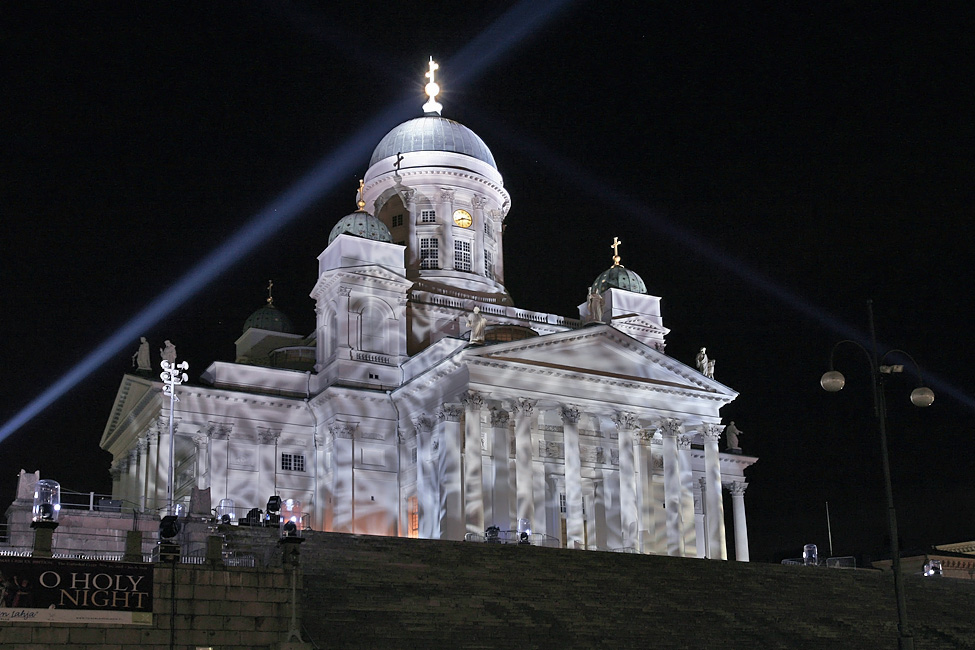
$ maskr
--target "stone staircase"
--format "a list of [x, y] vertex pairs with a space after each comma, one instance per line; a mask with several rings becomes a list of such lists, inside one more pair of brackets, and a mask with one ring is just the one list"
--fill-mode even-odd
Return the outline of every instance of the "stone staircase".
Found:
[[[303, 574], [302, 614], [308, 640], [323, 648], [745, 648], [860, 649], [897, 647], [896, 614], [891, 575], [873, 571], [796, 567], [502, 545], [311, 533], [301, 547]], [[917, 650], [975, 648], [975, 581], [906, 577], [909, 619]]]

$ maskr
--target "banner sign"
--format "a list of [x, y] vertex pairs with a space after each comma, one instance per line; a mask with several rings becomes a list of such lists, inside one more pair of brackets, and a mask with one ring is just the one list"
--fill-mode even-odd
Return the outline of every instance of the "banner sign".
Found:
[[54, 622], [124, 624], [152, 624], [153, 565], [149, 564], [43, 558], [0, 556], [0, 622]]

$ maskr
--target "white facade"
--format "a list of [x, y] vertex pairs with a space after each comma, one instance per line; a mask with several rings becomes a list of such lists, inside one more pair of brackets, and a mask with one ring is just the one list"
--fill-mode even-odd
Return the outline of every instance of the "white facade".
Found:
[[[392, 243], [338, 233], [322, 252], [311, 294], [316, 306], [316, 331], [309, 337], [251, 327], [237, 342], [237, 363], [215, 362], [201, 376], [203, 384], [179, 386], [175, 417], [175, 496], [187, 501], [192, 487], [209, 488], [212, 505], [231, 498], [239, 515], [263, 506], [271, 494], [301, 500], [311, 528], [343, 532], [459, 540], [492, 526], [511, 531], [527, 520], [535, 539], [549, 538], [568, 548], [619, 549], [693, 557], [728, 558], [722, 490], [732, 493], [735, 558], [748, 560], [743, 471], [757, 459], [718, 450], [722, 408], [737, 393], [663, 353], [666, 334], [657, 297], [609, 286], [602, 294], [603, 316], [594, 322], [585, 303], [579, 312], [588, 322], [516, 308], [505, 290], [501, 226], [511, 203], [489, 152], [478, 137], [473, 145], [423, 144], [385, 156], [397, 143], [380, 145], [366, 174], [361, 198], [390, 232]], [[165, 508], [169, 473], [169, 402], [156, 379], [126, 374], [100, 445], [113, 454], [113, 497], [136, 509]], [[487, 343], [471, 346], [465, 319], [476, 306], [487, 320]], [[449, 120], [429, 115], [397, 127], [382, 143], [404, 129], [442, 128]], [[462, 125], [448, 123], [449, 135], [477, 138]]]

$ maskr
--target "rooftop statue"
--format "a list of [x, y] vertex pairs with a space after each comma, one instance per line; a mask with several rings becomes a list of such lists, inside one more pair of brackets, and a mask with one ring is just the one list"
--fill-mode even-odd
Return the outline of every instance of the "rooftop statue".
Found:
[[132, 357], [132, 364], [139, 371], [151, 371], [150, 349], [146, 337], [140, 337], [140, 344], [138, 350]]
[[715, 362], [713, 359], [709, 359], [706, 353], [706, 348], [702, 347], [696, 357], [696, 365], [698, 370], [707, 377], [713, 379], [714, 375], [714, 368]]
[[485, 340], [486, 319], [480, 313], [479, 307], [475, 306], [472, 313], [466, 317], [466, 322], [470, 329], [469, 343], [473, 344], [483, 344]]
[[603, 313], [604, 301], [602, 296], [597, 289], [590, 287], [587, 299], [589, 314], [589, 320], [593, 322], [602, 322], [603, 318]]
[[171, 366], [175, 366], [177, 353], [174, 345], [167, 339], [164, 343], [165, 347], [160, 349], [160, 354], [163, 360], [168, 361]]
[[736, 427], [734, 421], [731, 421], [725, 430], [727, 446], [727, 449], [732, 450], [740, 450], [739, 443], [739, 437], [742, 432]]

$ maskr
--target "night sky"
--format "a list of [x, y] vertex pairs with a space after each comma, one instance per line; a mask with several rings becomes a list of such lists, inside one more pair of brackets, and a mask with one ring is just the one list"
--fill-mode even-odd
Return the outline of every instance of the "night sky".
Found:
[[[818, 385], [834, 342], [852, 337], [869, 344], [866, 300], [873, 299], [881, 352], [900, 347], [914, 356], [938, 398], [928, 410], [910, 406], [913, 372], [891, 378], [887, 386], [891, 461], [902, 543], [907, 550], [975, 538], [975, 359], [970, 342], [973, 319], [973, 179], [972, 15], [940, 9], [847, 8], [809, 3], [708, 3], [690, 8], [669, 3], [551, 3], [537, 0], [508, 13], [498, 2], [451, 3], [432, 12], [389, 1], [314, 5], [307, 2], [55, 4], [1, 10], [0, 197], [3, 305], [0, 416], [1, 426], [331, 153], [348, 146], [353, 164], [296, 218], [261, 235], [261, 244], [146, 331], [154, 353], [169, 338], [189, 365], [192, 383], [213, 360], [234, 360], [234, 341], [273, 277], [275, 302], [303, 332], [312, 332], [316, 260], [336, 219], [354, 210], [356, 185], [381, 134], [421, 111], [423, 72], [431, 54], [440, 62], [443, 114], [474, 129], [491, 148], [513, 201], [505, 232], [505, 282], [517, 306], [574, 317], [592, 279], [612, 264], [610, 242], [618, 235], [623, 265], [639, 273], [662, 302], [668, 355], [690, 365], [702, 345], [716, 361], [715, 378], [741, 393], [722, 413], [740, 428], [743, 451], [760, 459], [750, 470], [746, 504], [753, 562], [796, 557], [807, 542], [829, 554], [825, 502], [832, 516], [833, 555], [883, 556], [887, 543], [878, 432], [872, 412], [867, 359], [851, 345], [838, 349], [835, 365], [848, 376], [845, 391], [828, 395]], [[10, 503], [20, 468], [60, 481], [64, 490], [110, 492], [109, 455], [97, 449], [116, 391], [138, 345], [137, 335], [80, 384], [0, 443], [0, 504]], [[373, 139], [353, 139], [370, 122], [405, 98], [407, 113], [391, 115]]]

